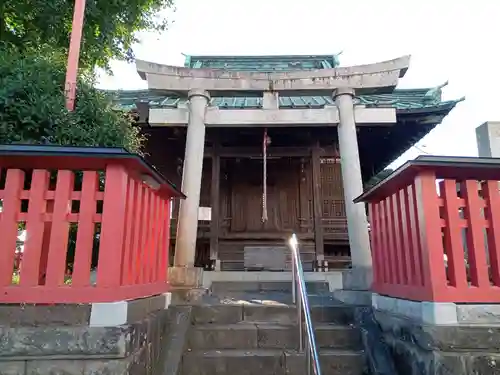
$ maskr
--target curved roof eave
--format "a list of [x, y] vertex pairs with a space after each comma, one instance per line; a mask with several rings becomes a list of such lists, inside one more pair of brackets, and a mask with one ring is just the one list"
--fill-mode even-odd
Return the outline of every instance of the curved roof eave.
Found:
[[463, 97], [462, 99], [445, 101], [438, 103], [430, 105], [419, 107], [399, 108], [395, 107], [398, 115], [423, 114], [427, 114], [439, 112], [446, 112], [446, 115], [460, 102], [464, 100]]

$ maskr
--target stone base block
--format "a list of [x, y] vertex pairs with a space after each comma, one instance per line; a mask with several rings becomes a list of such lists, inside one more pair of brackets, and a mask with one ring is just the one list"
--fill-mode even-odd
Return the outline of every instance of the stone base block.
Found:
[[376, 310], [383, 311], [409, 318], [426, 324], [443, 325], [474, 325], [478, 324], [485, 325], [500, 325], [500, 304], [460, 304], [439, 302], [417, 301], [413, 301], [385, 296], [379, 295], [373, 292], [372, 299], [372, 305]]
[[395, 366], [400, 374], [411, 375], [467, 375], [471, 374], [492, 375], [500, 375], [500, 355], [498, 354], [500, 346], [500, 327], [496, 325], [462, 325], [454, 324], [442, 325], [428, 324], [387, 312], [375, 311], [375, 318], [382, 332], [383, 338], [389, 347]]
[[[265, 271], [257, 272], [235, 271], [223, 271], [219, 272], [203, 272], [203, 286], [208, 289], [212, 287], [212, 283], [222, 282], [229, 283], [239, 283], [243, 282], [262, 283], [267, 283], [286, 282], [291, 284], [292, 276], [292, 272], [277, 272]], [[343, 289], [343, 271], [339, 270], [334, 271], [322, 272], [305, 272], [305, 278], [306, 282], [323, 282], [327, 283], [331, 292], [335, 290]]]
[[183, 267], [175, 266], [169, 268], [169, 283], [172, 288], [197, 288], [202, 286], [203, 276], [203, 269], [196, 267]]
[[334, 298], [345, 303], [350, 305], [363, 306], [372, 306], [372, 292], [368, 291], [356, 290], [337, 290], [333, 292]]
[[176, 305], [179, 304], [194, 304], [201, 301], [204, 296], [208, 294], [208, 290], [205, 288], [191, 288], [173, 287], [172, 290], [172, 304]]
[[142, 319], [152, 312], [167, 309], [171, 301], [171, 293], [164, 293], [159, 295], [149, 297], [130, 300], [105, 303], [71, 304], [41, 305], [22, 305], [10, 304], [8, 305], [0, 304], [0, 329], [3, 327], [23, 327], [27, 326], [34, 327], [42, 326], [60, 327], [79, 326], [102, 327], [114, 327], [129, 323], [133, 323]]
[[94, 327], [112, 327], [134, 322], [142, 319], [152, 312], [167, 309], [171, 302], [171, 293], [165, 293], [160, 295], [146, 298], [108, 303], [93, 303], [91, 309], [89, 322], [89, 326]]
[[373, 279], [373, 272], [372, 268], [357, 267], [343, 271], [343, 290], [350, 290], [367, 291], [371, 290], [372, 283]]
[[171, 321], [169, 310], [160, 309], [143, 316], [138, 320], [116, 327], [90, 327], [86, 325], [52, 325], [48, 324], [42, 325], [0, 326], [0, 374], [11, 375], [37, 375], [58, 374], [77, 375], [88, 374], [151, 375], [162, 372], [162, 359]]

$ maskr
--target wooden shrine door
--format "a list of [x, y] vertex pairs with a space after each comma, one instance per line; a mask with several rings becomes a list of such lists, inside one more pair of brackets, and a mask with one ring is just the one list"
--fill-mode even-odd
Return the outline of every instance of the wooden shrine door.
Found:
[[234, 233], [273, 234], [277, 236], [297, 230], [299, 226], [299, 206], [300, 160], [292, 158], [268, 159], [267, 192], [267, 203], [268, 219], [264, 224], [262, 220], [263, 202], [263, 162], [259, 159], [246, 159], [234, 160], [231, 164], [229, 173], [230, 185], [229, 189], [231, 194], [230, 201], [231, 220], [230, 231]]

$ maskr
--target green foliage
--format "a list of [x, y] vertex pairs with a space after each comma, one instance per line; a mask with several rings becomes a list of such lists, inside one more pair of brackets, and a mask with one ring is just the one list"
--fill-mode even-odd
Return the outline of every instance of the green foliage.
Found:
[[[111, 59], [129, 60], [133, 59], [132, 45], [138, 41], [136, 35], [137, 31], [161, 31], [167, 27], [167, 21], [157, 15], [159, 11], [173, 6], [173, 0], [87, 0], [84, 25], [81, 61], [82, 66], [92, 68], [96, 66], [107, 68]], [[43, 43], [50, 45], [53, 49], [67, 55], [75, 0], [1, 0], [0, 5], [0, 42], [7, 42], [15, 46], [21, 51], [34, 48]]]
[[49, 48], [42, 48], [35, 52], [22, 54], [15, 49], [0, 46], [0, 144], [18, 143], [29, 144], [50, 144], [84, 146], [124, 147], [133, 152], [140, 153], [144, 139], [128, 114], [114, 109], [110, 98], [104, 93], [94, 88], [92, 76], [81, 76], [78, 85], [76, 108], [74, 112], [68, 112], [65, 107], [64, 87], [65, 73], [65, 65], [63, 55], [54, 52]]
[[[110, 59], [131, 61], [134, 57], [131, 47], [137, 40], [137, 31], [160, 31], [166, 29], [167, 21], [157, 16], [158, 12], [173, 5], [173, 0], [86, 0], [86, 7], [80, 58], [80, 75], [77, 87], [76, 109], [73, 113], [66, 110], [64, 88], [66, 65], [75, 0], [0, 0], [0, 144], [18, 143], [29, 144], [47, 144], [85, 146], [119, 146], [140, 154], [144, 139], [128, 114], [114, 110], [110, 98], [95, 88], [93, 76], [88, 74], [97, 66], [109, 70]], [[72, 263], [74, 254], [76, 227], [71, 227], [67, 262]], [[98, 238], [97, 234], [94, 238], [92, 264], [96, 263]], [[17, 282], [20, 276], [17, 272], [13, 277], [13, 283]], [[19, 233], [23, 232], [25, 226], [20, 222]]]

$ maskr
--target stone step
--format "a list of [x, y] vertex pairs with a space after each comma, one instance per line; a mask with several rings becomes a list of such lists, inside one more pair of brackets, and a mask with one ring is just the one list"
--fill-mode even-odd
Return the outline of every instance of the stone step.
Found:
[[[289, 305], [293, 304], [292, 294], [289, 292], [262, 292], [228, 292], [216, 294], [205, 295], [201, 301], [200, 299], [200, 304], [260, 304]], [[323, 293], [319, 294], [309, 294], [308, 298], [310, 306], [321, 306], [338, 305], [340, 301], [331, 293]]]
[[[221, 324], [233, 324], [241, 322], [265, 323], [294, 324], [297, 322], [297, 309], [294, 305], [238, 304], [221, 304], [219, 305], [199, 305], [193, 306], [193, 324], [200, 324], [214, 323]], [[327, 306], [311, 306], [311, 315], [313, 322], [343, 325], [348, 325], [352, 323], [354, 311], [352, 306], [339, 304]]]
[[[188, 342], [188, 348], [195, 350], [224, 349], [299, 349], [299, 334], [297, 325], [293, 325], [239, 323], [235, 324], [206, 324], [194, 326], [191, 330]], [[332, 325], [323, 323], [314, 325], [317, 346], [318, 348], [345, 349], [360, 350], [362, 348], [361, 341], [361, 337], [359, 332], [355, 327]]]
[[[212, 294], [217, 294], [231, 292], [292, 292], [292, 285], [291, 281], [235, 281], [227, 282], [213, 281], [211, 287]], [[306, 281], [306, 287], [308, 294], [316, 294], [329, 292], [329, 286], [327, 282], [323, 281]]]
[[[226, 374], [251, 375], [306, 375], [306, 362], [304, 353], [298, 353], [294, 351], [272, 350], [268, 349], [246, 350], [231, 350], [190, 351], [183, 356], [182, 375], [222, 375]], [[363, 352], [332, 350], [322, 350], [320, 354], [320, 364], [323, 375], [364, 375], [365, 364]]]

